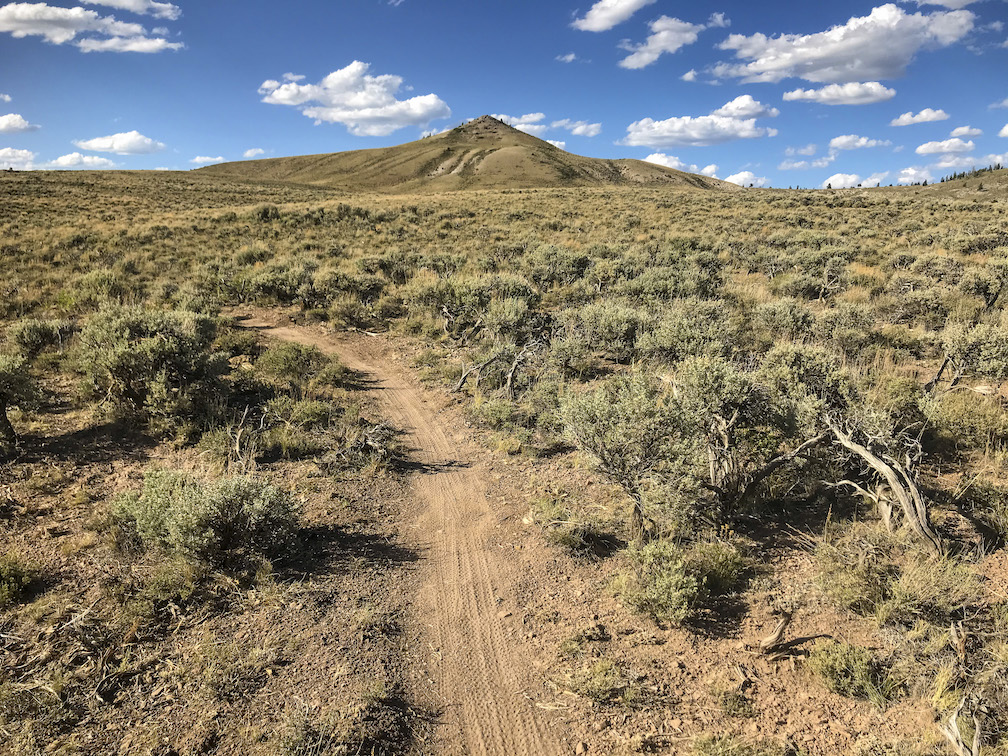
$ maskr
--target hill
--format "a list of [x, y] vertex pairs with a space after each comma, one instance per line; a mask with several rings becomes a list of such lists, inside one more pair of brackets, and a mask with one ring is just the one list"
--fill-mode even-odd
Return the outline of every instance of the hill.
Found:
[[357, 190], [406, 192], [420, 190], [447, 191], [462, 189], [493, 189], [621, 185], [676, 186], [704, 189], [738, 189], [734, 185], [704, 176], [692, 174], [633, 159], [595, 159], [569, 153], [545, 141], [516, 129], [490, 116], [485, 115], [449, 131], [398, 146], [336, 153], [244, 161], [220, 164], [199, 169], [200, 173], [226, 178], [329, 186]]

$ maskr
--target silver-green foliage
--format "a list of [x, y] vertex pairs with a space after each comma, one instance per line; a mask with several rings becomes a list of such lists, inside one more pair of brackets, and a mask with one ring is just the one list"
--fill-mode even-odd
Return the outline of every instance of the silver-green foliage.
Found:
[[252, 476], [240, 476], [208, 481], [180, 471], [148, 471], [141, 490], [122, 495], [114, 504], [114, 516], [124, 525], [134, 530], [146, 547], [157, 547], [213, 563], [222, 562], [233, 556], [268, 556], [290, 542], [298, 522], [298, 507], [290, 496]]

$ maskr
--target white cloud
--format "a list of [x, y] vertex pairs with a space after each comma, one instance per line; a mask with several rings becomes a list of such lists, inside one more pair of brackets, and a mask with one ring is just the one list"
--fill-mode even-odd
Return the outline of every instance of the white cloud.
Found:
[[0, 101], [7, 103], [11, 102], [12, 100], [11, 96], [7, 94], [1, 93], [0, 94]]
[[535, 135], [543, 134], [547, 128], [547, 124], [539, 123], [545, 119], [545, 113], [530, 113], [519, 116], [512, 116], [505, 114], [492, 114], [492, 117], [505, 123], [523, 132]]
[[572, 121], [569, 119], [562, 119], [551, 123], [550, 128], [563, 128], [569, 131], [573, 135], [577, 136], [594, 137], [601, 133], [601, 123], [591, 123], [584, 121]]
[[891, 142], [887, 140], [878, 140], [856, 135], [844, 135], [833, 138], [829, 144], [830, 151], [847, 150], [851, 150], [886, 146], [890, 146]]
[[786, 160], [781, 162], [778, 166], [778, 170], [803, 170], [813, 168], [825, 168], [836, 160], [836, 153], [832, 154], [818, 158], [812, 161], [801, 160], [801, 161]]
[[778, 109], [765, 106], [750, 95], [746, 94], [737, 97], [716, 110], [712, 111], [711, 115], [742, 119], [749, 118], [774, 117], [779, 115]]
[[117, 167], [117, 164], [110, 160], [99, 156], [83, 155], [77, 151], [69, 154], [61, 156], [50, 162], [38, 167], [48, 169], [108, 169]]
[[0, 169], [14, 168], [16, 170], [30, 170], [34, 167], [33, 162], [37, 154], [28, 150], [9, 148], [0, 148]]
[[888, 88], [876, 81], [869, 82], [851, 82], [843, 84], [833, 84], [817, 89], [798, 89], [784, 93], [783, 100], [788, 101], [811, 101], [829, 105], [860, 105], [881, 102], [893, 98], [896, 94], [896, 90]]
[[[1008, 108], [1008, 98], [1006, 98], [1000, 102], [992, 103], [989, 107], [990, 109], [1001, 108]], [[1008, 45], [1008, 41], [1006, 41], [1006, 45]]]
[[931, 167], [942, 170], [956, 170], [969, 169], [979, 167], [985, 167], [991, 165], [1008, 163], [1008, 153], [1001, 154], [990, 154], [983, 156], [974, 156], [947, 154], [940, 157]]
[[305, 79], [306, 77], [305, 75], [295, 74], [291, 72], [286, 72], [288, 73], [284, 73], [282, 77], [284, 81], [291, 82], [299, 82]]
[[584, 31], [602, 32], [606, 31], [627, 20], [640, 9], [654, 3], [657, 0], [599, 0], [589, 10], [584, 17], [575, 19], [572, 24], [574, 28]]
[[999, 131], [998, 136], [1001, 137], [1008, 137], [1008, 124], [1007, 124]]
[[904, 185], [933, 181], [932, 174], [926, 168], [914, 167], [909, 167], [901, 170], [896, 183]]
[[815, 154], [817, 147], [815, 144], [809, 144], [802, 147], [787, 147], [784, 153], [788, 156], [802, 155], [805, 156], [811, 156]]
[[384, 136], [408, 125], [426, 125], [432, 120], [451, 117], [451, 109], [435, 93], [399, 100], [395, 96], [404, 83], [402, 77], [395, 75], [368, 76], [369, 64], [355, 60], [344, 68], [330, 73], [317, 84], [302, 84], [292, 81], [282, 84], [274, 80], [265, 81], [258, 91], [266, 103], [298, 107], [303, 114], [319, 123], [324, 122], [344, 124], [350, 133], [359, 136]]
[[566, 150], [566, 142], [561, 140], [554, 140], [548, 139], [544, 141], [546, 141], [550, 144], [562, 150]]
[[942, 154], [971, 152], [975, 147], [973, 140], [965, 141], [959, 138], [951, 138], [943, 141], [933, 141], [922, 144], [916, 148], [915, 152], [920, 155], [933, 154]]
[[954, 129], [949, 135], [953, 137], [973, 137], [983, 135], [983, 130], [969, 126], [963, 126]]
[[13, 113], [0, 116], [0, 133], [9, 133], [30, 131], [39, 129], [40, 126], [27, 122], [20, 114]]
[[173, 20], [179, 19], [182, 10], [174, 4], [163, 2], [155, 2], [151, 0], [82, 0], [85, 4], [106, 6], [135, 13]]
[[556, 56], [556, 60], [560, 62], [567, 63], [572, 63], [579, 59], [575, 53], [571, 52], [566, 54]]
[[908, 14], [895, 4], [889, 3], [873, 9], [868, 16], [850, 18], [846, 23], [822, 32], [807, 35], [783, 34], [772, 38], [760, 33], [749, 36], [733, 34], [718, 46], [723, 50], [732, 50], [743, 63], [720, 63], [712, 68], [716, 76], [738, 78], [748, 82], [777, 82], [789, 77], [798, 77], [812, 82], [841, 83], [895, 78], [903, 75], [908, 65], [920, 51], [948, 46], [962, 39], [974, 26], [975, 16], [967, 10]]
[[707, 28], [727, 28], [732, 24], [724, 12], [716, 12], [711, 15], [707, 24]]
[[820, 188], [826, 189], [828, 187], [835, 189], [854, 187], [861, 183], [861, 179], [859, 175], [853, 174], [836, 173], [823, 181]]
[[768, 180], [764, 177], [758, 177], [750, 171], [744, 171], [728, 176], [724, 181], [747, 187], [751, 185], [758, 187], [765, 187]]
[[925, 108], [915, 115], [911, 110], [890, 121], [890, 126], [904, 126], [928, 122], [935, 122], [949, 119], [949, 115], [944, 110], [940, 109]]
[[209, 156], [196, 156], [189, 162], [196, 165], [205, 165], [219, 163], [223, 163], [226, 159], [222, 156], [211, 157]]
[[265, 150], [261, 148], [253, 148], [246, 150], [243, 154], [244, 159], [252, 159], [264, 154], [265, 154]]
[[117, 21], [114, 17], [102, 17], [95, 11], [79, 7], [67, 8], [52, 6], [45, 3], [11, 3], [0, 7], [0, 32], [9, 32], [16, 38], [38, 35], [50, 43], [59, 45], [74, 41], [80, 35], [89, 34], [98, 35], [84, 37], [76, 41], [76, 45], [85, 52], [101, 51], [150, 53], [170, 49], [181, 49], [182, 43], [170, 43], [162, 38], [148, 38], [145, 28], [140, 24]]
[[663, 15], [649, 24], [651, 33], [643, 43], [633, 43], [626, 41], [620, 43], [620, 48], [632, 53], [618, 63], [620, 67], [631, 69], [643, 68], [655, 62], [662, 54], [675, 52], [684, 46], [692, 44], [697, 40], [699, 33], [705, 29], [704, 25], [693, 24]]
[[700, 172], [703, 175], [710, 177], [716, 178], [716, 175], [719, 169], [716, 164], [710, 164], [701, 169]]
[[151, 38], [140, 36], [134, 37], [112, 37], [104, 40], [82, 39], [77, 44], [78, 48], [87, 53], [94, 52], [122, 52], [155, 53], [167, 50], [178, 50], [184, 47], [183, 43], [169, 42], [163, 38]]
[[744, 138], [756, 138], [776, 135], [778, 130], [755, 125], [757, 116], [739, 117], [723, 114], [735, 112], [761, 112], [759, 117], [776, 115], [776, 109], [767, 108], [746, 94], [726, 104], [709, 115], [695, 117], [689, 116], [675, 117], [657, 121], [648, 117], [631, 123], [627, 128], [627, 135], [620, 143], [626, 145], [660, 148], [677, 145], [706, 146]]
[[692, 69], [681, 76], [680, 75], [680, 79], [685, 82], [695, 82], [697, 79], [697, 71], [694, 69]]
[[163, 150], [166, 145], [141, 134], [137, 130], [95, 138], [88, 140], [80, 140], [74, 141], [75, 146], [88, 151], [105, 152], [121, 155], [149, 154]]
[[698, 166], [694, 164], [687, 164], [677, 157], [663, 153], [653, 153], [642, 159], [646, 162], [661, 165], [676, 170], [694, 173], [700, 172]]
[[864, 179], [861, 183], [864, 187], [879, 187], [885, 179], [890, 175], [888, 171], [884, 172], [878, 172], [871, 175]]

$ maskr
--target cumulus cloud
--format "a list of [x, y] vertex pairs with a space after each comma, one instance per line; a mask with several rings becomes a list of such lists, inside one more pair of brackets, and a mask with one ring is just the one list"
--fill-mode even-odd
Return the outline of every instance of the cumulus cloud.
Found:
[[355, 60], [344, 68], [330, 73], [317, 84], [301, 84], [295, 81], [279, 82], [269, 79], [261, 85], [259, 92], [266, 103], [298, 107], [303, 114], [319, 123], [342, 123], [350, 133], [359, 136], [385, 136], [408, 125], [425, 125], [433, 120], [450, 117], [451, 111], [447, 104], [434, 93], [400, 100], [395, 97], [403, 84], [402, 77], [395, 75], [368, 75], [369, 64]]
[[811, 156], [815, 154], [817, 147], [815, 144], [810, 144], [800, 147], [787, 147], [784, 153], [788, 156], [802, 155], [803, 156]]
[[265, 150], [261, 148], [253, 148], [246, 150], [243, 154], [244, 159], [252, 159], [264, 154], [265, 154]]
[[109, 159], [97, 156], [83, 155], [77, 151], [69, 154], [59, 157], [54, 160], [38, 167], [49, 169], [89, 169], [93, 170], [100, 169], [108, 169], [117, 167], [116, 163]]
[[1003, 108], [1008, 108], [1008, 98], [1006, 98], [1000, 102], [992, 103], [989, 107], [990, 109]]
[[155, 53], [167, 50], [178, 50], [185, 46], [181, 43], [169, 42], [163, 38], [151, 38], [140, 36], [134, 37], [114, 37], [102, 40], [90, 39], [82, 39], [77, 44], [78, 48], [87, 53], [94, 52], [122, 52]]
[[865, 187], [879, 187], [885, 179], [889, 176], [889, 171], [884, 172], [878, 172], [873, 174], [862, 180], [861, 184]]
[[138, 14], [151, 15], [157, 18], [162, 18], [176, 21], [181, 15], [181, 9], [176, 5], [164, 2], [156, 2], [152, 0], [83, 0], [84, 4], [100, 5], [128, 11]]
[[657, 0], [598, 0], [583, 17], [575, 19], [571, 24], [575, 28], [584, 31], [600, 32], [606, 31], [627, 20], [643, 7], [653, 4]]
[[546, 141], [550, 144], [559, 149], [564, 150], [566, 149], [566, 142], [561, 140], [557, 140], [547, 139]]
[[854, 187], [861, 183], [861, 179], [859, 175], [853, 174], [836, 173], [823, 181], [820, 188], [824, 189], [829, 187], [835, 189]]
[[930, 182], [934, 180], [929, 170], [920, 167], [909, 167], [901, 170], [897, 179], [897, 184], [906, 185], [925, 182], [926, 181]]
[[0, 133], [10, 133], [30, 131], [39, 129], [40, 126], [27, 122], [20, 114], [13, 113], [0, 116]]
[[698, 173], [710, 177], [715, 178], [719, 167], [715, 164], [709, 164], [701, 169], [695, 164], [688, 164], [677, 157], [663, 153], [654, 153], [644, 158], [644, 162], [648, 162], [660, 165], [677, 170], [692, 173]]
[[998, 136], [1001, 137], [1008, 137], [1008, 124], [1007, 124], [999, 131]]
[[980, 136], [984, 133], [982, 130], [971, 126], [963, 126], [954, 129], [950, 134], [951, 137], [971, 137]]
[[556, 60], [560, 62], [567, 63], [572, 63], [579, 59], [575, 53], [571, 52], [566, 54], [556, 56]]
[[696, 82], [698, 74], [695, 69], [692, 69], [681, 76], [680, 77], [681, 80], [687, 82]]
[[[76, 40], [75, 45], [85, 52], [105, 51], [151, 53], [169, 49], [176, 50], [183, 47], [182, 43], [171, 43], [161, 37], [148, 37], [145, 28], [140, 24], [117, 21], [114, 17], [102, 17], [95, 11], [79, 7], [67, 8], [52, 6], [45, 3], [11, 3], [0, 7], [0, 32], [9, 32], [16, 38], [39, 36], [49, 43], [60, 45]], [[85, 34], [94, 36], [78, 37]]]
[[801, 170], [826, 167], [835, 161], [836, 157], [835, 153], [827, 156], [823, 156], [812, 161], [804, 160], [799, 161], [791, 160], [784, 160], [778, 166], [778, 170]]
[[75, 146], [88, 151], [105, 152], [121, 155], [128, 155], [149, 154], [163, 150], [166, 145], [141, 134], [137, 130], [85, 140], [74, 141]]
[[545, 118], [545, 113], [530, 113], [519, 116], [512, 116], [505, 114], [492, 114], [492, 117], [505, 123], [523, 132], [535, 135], [542, 135], [547, 129], [547, 124], [541, 123]]
[[940, 157], [931, 167], [943, 170], [957, 170], [970, 169], [980, 167], [985, 167], [991, 165], [1008, 163], [1008, 153], [1000, 154], [989, 154], [982, 156], [974, 156], [947, 154]]
[[9, 148], [0, 148], [0, 169], [14, 168], [16, 170], [30, 170], [34, 167], [33, 162], [37, 154], [28, 150]]
[[890, 146], [891, 142], [887, 140], [878, 140], [856, 135], [842, 135], [831, 139], [829, 145], [830, 151], [834, 152], [840, 150], [851, 150], [868, 148], [886, 146]]
[[972, 140], [966, 141], [959, 138], [952, 138], [942, 141], [933, 141], [922, 144], [917, 147], [915, 151], [919, 155], [934, 154], [955, 154], [974, 151], [975, 144]]
[[741, 63], [719, 63], [711, 69], [717, 76], [743, 79], [748, 82], [777, 82], [793, 76], [814, 82], [842, 83], [895, 78], [903, 75], [908, 65], [920, 51], [945, 47], [960, 40], [974, 28], [975, 16], [970, 11], [962, 10], [926, 14], [906, 12], [897, 5], [890, 3], [873, 9], [868, 16], [850, 18], [846, 23], [821, 32], [806, 35], [786, 34], [770, 37], [760, 33], [749, 36], [733, 34], [719, 45], [720, 49], [734, 52]]
[[222, 156], [211, 157], [209, 156], [197, 156], [190, 160], [190, 163], [197, 165], [206, 165], [210, 164], [223, 163], [226, 159]]
[[[777, 129], [757, 126], [757, 117], [777, 115], [776, 109], [768, 108], [746, 94], [726, 104], [709, 115], [694, 117], [690, 116], [674, 117], [663, 120], [645, 118], [631, 123], [627, 128], [627, 135], [620, 143], [625, 145], [661, 148], [676, 145], [705, 146], [746, 138], [756, 138], [777, 135]], [[760, 116], [734, 116], [732, 112], [759, 112]]]
[[655, 62], [662, 54], [675, 52], [684, 46], [692, 44], [697, 40], [699, 33], [705, 29], [705, 25], [690, 23], [663, 15], [649, 24], [650, 34], [643, 43], [633, 43], [626, 41], [620, 43], [620, 48], [632, 53], [619, 62], [619, 66], [629, 69], [641, 69]]
[[601, 123], [591, 123], [584, 121], [573, 121], [569, 119], [562, 119], [551, 123], [550, 128], [562, 128], [567, 130], [573, 135], [577, 136], [594, 137], [601, 133]]
[[750, 171], [743, 171], [729, 176], [724, 180], [741, 186], [749, 186], [764, 187], [767, 183], [766, 177], [758, 177]]
[[851, 82], [844, 84], [833, 84], [817, 89], [798, 89], [784, 93], [783, 100], [788, 101], [808, 101], [817, 102], [828, 105], [859, 105], [870, 104], [889, 100], [895, 96], [896, 90], [884, 86], [875, 80], [870, 82]]
[[11, 102], [12, 99], [10, 95], [4, 93], [0, 93], [0, 101], [7, 103]]
[[911, 110], [890, 121], [890, 126], [904, 126], [928, 122], [933, 122], [946, 120], [950, 117], [944, 110], [940, 109], [925, 108], [915, 115]]
[[765, 105], [754, 99], [751, 95], [745, 94], [737, 97], [716, 110], [712, 111], [711, 115], [745, 119], [747, 118], [775, 117], [779, 115], [779, 110]]

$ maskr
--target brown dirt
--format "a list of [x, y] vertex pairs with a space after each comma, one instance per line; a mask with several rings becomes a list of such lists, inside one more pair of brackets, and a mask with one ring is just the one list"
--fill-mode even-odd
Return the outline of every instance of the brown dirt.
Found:
[[272, 338], [315, 346], [334, 355], [370, 385], [384, 416], [403, 432], [415, 470], [410, 479], [410, 494], [416, 501], [417, 518], [413, 524], [415, 547], [424, 554], [420, 589], [412, 609], [429, 653], [424, 672], [435, 703], [444, 711], [440, 753], [495, 754], [559, 754], [567, 751], [544, 711], [535, 705], [535, 674], [529, 663], [530, 654], [513, 623], [514, 592], [522, 577], [519, 564], [502, 549], [497, 532], [499, 524], [487, 495], [488, 468], [477, 448], [456, 430], [458, 421], [440, 399], [408, 378], [383, 349], [383, 342], [363, 335], [337, 338], [306, 327], [280, 324], [262, 315], [243, 318], [242, 324]]

